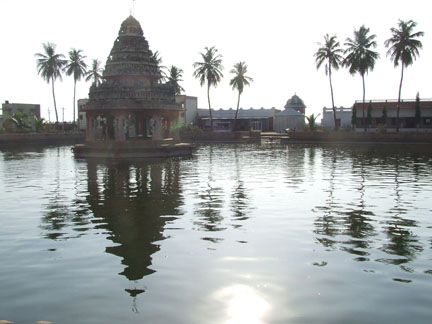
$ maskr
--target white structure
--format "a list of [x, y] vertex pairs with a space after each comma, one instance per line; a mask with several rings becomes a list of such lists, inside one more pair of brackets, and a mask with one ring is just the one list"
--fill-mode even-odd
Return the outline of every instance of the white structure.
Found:
[[[348, 108], [342, 107], [335, 107], [336, 113], [336, 121], [338, 128], [348, 128], [352, 127], [351, 123], [352, 119], [352, 107]], [[324, 107], [322, 113], [321, 126], [327, 129], [334, 129], [335, 126], [334, 123], [333, 109], [331, 108]]]
[[34, 117], [41, 118], [40, 111], [40, 104], [33, 104], [13, 103], [9, 103], [9, 101], [5, 101], [2, 105], [2, 116], [0, 116], [0, 128], [4, 127], [3, 126], [3, 122], [7, 119], [12, 117], [16, 113], [25, 113], [27, 116], [27, 120], [31, 122], [29, 124], [34, 130]]
[[176, 95], [176, 102], [177, 104], [181, 104], [184, 111], [180, 112], [179, 118], [178, 122], [181, 124], [187, 124], [196, 123], [198, 114], [198, 112], [197, 97], [190, 96], [184, 95]]
[[301, 99], [296, 94], [289, 99], [284, 107], [285, 109], [280, 112], [275, 114], [274, 121], [274, 131], [280, 132], [288, 130], [295, 131], [299, 131], [304, 130], [305, 122], [305, 111], [306, 107], [302, 99]]
[[88, 99], [80, 99], [77, 101], [78, 111], [78, 121], [77, 125], [79, 130], [85, 131], [87, 126], [86, 113], [82, 111], [83, 106], [88, 102]]

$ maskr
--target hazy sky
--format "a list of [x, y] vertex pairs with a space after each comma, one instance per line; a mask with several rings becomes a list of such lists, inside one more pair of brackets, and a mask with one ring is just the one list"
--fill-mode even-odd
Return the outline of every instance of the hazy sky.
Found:
[[[200, 60], [199, 53], [207, 46], [215, 46], [223, 56], [224, 78], [217, 88], [211, 88], [212, 107], [225, 109], [236, 106], [237, 94], [229, 85], [230, 71], [236, 62], [245, 61], [254, 80], [251, 86], [245, 89], [241, 101], [241, 107], [248, 108], [274, 107], [282, 109], [288, 99], [295, 93], [301, 97], [307, 106], [306, 114], [321, 112], [323, 106], [330, 107], [331, 101], [328, 79], [323, 69], [317, 72], [313, 55], [318, 47], [317, 42], [322, 42], [325, 33], [336, 34], [342, 45], [347, 37], [352, 37], [353, 30], [364, 24], [377, 36], [378, 48], [381, 58], [376, 62], [375, 70], [366, 77], [366, 99], [397, 99], [400, 76], [400, 68], [395, 69], [387, 56], [383, 42], [390, 37], [390, 28], [397, 25], [398, 19], [414, 19], [418, 24], [417, 30], [426, 32], [422, 40], [424, 47], [418, 60], [405, 71], [402, 98], [414, 98], [418, 90], [422, 98], [432, 98], [432, 23], [428, 1], [413, 0], [409, 1], [392, 0], [388, 1], [351, 1], [225, 0], [212, 1], [204, 0], [136, 0], [134, 15], [140, 23], [152, 51], [158, 50], [162, 56], [164, 66], [175, 65], [184, 70], [183, 85], [187, 95], [197, 96], [199, 108], [208, 108], [206, 91], [193, 76], [193, 62]], [[66, 55], [70, 48], [82, 49], [87, 57], [87, 62], [94, 58], [100, 59], [104, 65], [123, 20], [129, 16], [132, 5], [131, 0], [60, 0], [0, 0], [0, 24], [2, 47], [0, 54], [0, 101], [41, 104], [42, 116], [48, 119], [48, 107], [51, 111], [51, 122], [54, 118], [51, 87], [37, 75], [35, 52], [42, 52], [42, 43], [51, 42], [57, 44], [57, 51]], [[333, 81], [336, 106], [352, 106], [353, 102], [362, 97], [362, 85], [360, 76], [351, 76], [345, 68], [334, 73]], [[64, 77], [62, 82], [55, 82], [57, 104], [61, 121], [61, 108], [65, 107], [65, 120], [72, 120], [73, 82], [72, 77]], [[86, 98], [90, 84], [82, 81], [77, 86], [77, 98]]]

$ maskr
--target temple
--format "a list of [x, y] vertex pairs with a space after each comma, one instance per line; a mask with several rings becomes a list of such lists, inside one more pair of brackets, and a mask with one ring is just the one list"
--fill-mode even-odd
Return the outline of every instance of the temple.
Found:
[[77, 157], [107, 157], [107, 153], [113, 157], [159, 157], [177, 155], [186, 155], [192, 153], [189, 145], [177, 143], [172, 139], [168, 138], [170, 128], [173, 124], [177, 123], [184, 113], [180, 104], [176, 104], [174, 87], [169, 83], [162, 83], [160, 70], [156, 61], [153, 56], [140, 24], [133, 16], [129, 16], [121, 25], [118, 36], [108, 57], [103, 75], [103, 81], [100, 85], [94, 84], [90, 87], [88, 102], [84, 105], [82, 110], [86, 115], [87, 122], [86, 131], [86, 144], [75, 146], [75, 153]]

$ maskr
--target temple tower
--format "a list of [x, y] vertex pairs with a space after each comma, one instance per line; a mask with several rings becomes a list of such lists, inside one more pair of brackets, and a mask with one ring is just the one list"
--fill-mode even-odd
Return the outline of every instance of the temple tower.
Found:
[[113, 141], [118, 142], [149, 139], [156, 140], [161, 140], [166, 136], [171, 124], [177, 120], [182, 107], [175, 102], [175, 90], [170, 83], [161, 84], [161, 73], [145, 38], [140, 24], [133, 16], [129, 16], [121, 25], [119, 32], [108, 57], [103, 75], [103, 82], [97, 86], [93, 84], [89, 91], [89, 100], [83, 109], [86, 113], [87, 121], [86, 142]]

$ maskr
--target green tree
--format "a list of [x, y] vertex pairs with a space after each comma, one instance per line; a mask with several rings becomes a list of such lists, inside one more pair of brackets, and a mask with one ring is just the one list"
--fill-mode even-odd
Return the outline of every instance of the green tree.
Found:
[[414, 60], [419, 56], [419, 51], [422, 47], [422, 42], [417, 38], [424, 36], [424, 32], [414, 32], [414, 29], [418, 24], [412, 20], [406, 21], [399, 20], [398, 24], [398, 28], [390, 28], [392, 36], [385, 41], [385, 46], [389, 48], [386, 55], [389, 56], [393, 62], [396, 68], [401, 63], [401, 76], [399, 88], [398, 99], [396, 123], [396, 131], [399, 131], [400, 125], [399, 119], [401, 92], [404, 73], [404, 67], [407, 67], [413, 64]]
[[244, 62], [240, 62], [235, 64], [233, 69], [231, 69], [230, 73], [234, 74], [234, 76], [230, 81], [230, 86], [231, 84], [233, 90], [236, 89], [238, 90], [238, 97], [236, 113], [235, 115], [233, 128], [235, 131], [237, 121], [240, 101], [240, 97], [244, 89], [244, 86], [249, 86], [251, 81], [252, 83], [253, 81], [252, 77], [246, 76], [247, 70], [247, 66]]
[[87, 66], [84, 60], [87, 57], [82, 55], [82, 50], [72, 49], [69, 52], [69, 59], [65, 68], [65, 73], [69, 76], [73, 75], [74, 81], [73, 109], [73, 123], [75, 126], [76, 119], [75, 115], [76, 107], [75, 105], [76, 101], [76, 82], [81, 80], [81, 79], [86, 73]]
[[[361, 75], [363, 87], [363, 96], [362, 113], [363, 123], [365, 120], [365, 82], [364, 78], [368, 71], [373, 69], [375, 65], [375, 61], [379, 58], [379, 54], [370, 48], [376, 48], [377, 44], [375, 40], [376, 35], [372, 34], [372, 35], [369, 34], [370, 30], [363, 25], [358, 30], [354, 30], [354, 39], [348, 38], [347, 37], [345, 45], [347, 47], [344, 52], [346, 55], [342, 64], [349, 69], [349, 73], [353, 75], [357, 73]], [[363, 129], [366, 131], [366, 122]]]
[[180, 86], [179, 82], [184, 81], [181, 79], [183, 76], [183, 70], [173, 65], [169, 68], [169, 71], [168, 82], [172, 84], [175, 90], [175, 94], [178, 95], [180, 95], [184, 90], [184, 88]]
[[420, 99], [418, 91], [416, 96], [415, 113], [415, 123], [417, 128], [421, 127], [420, 126], [421, 120], [421, 116]]
[[43, 130], [44, 126], [46, 122], [44, 118], [39, 118], [41, 117], [34, 116], [34, 121], [35, 129], [37, 132], [41, 132], [39, 131]]
[[27, 113], [23, 112], [17, 112], [9, 119], [11, 119], [14, 124], [15, 124], [17, 129], [21, 131], [23, 130], [30, 129], [31, 127], [29, 124], [28, 116]]
[[85, 81], [88, 81], [93, 80], [93, 81], [92, 85], [97, 86], [101, 83], [102, 78], [103, 70], [100, 65], [101, 65], [101, 62], [97, 59], [93, 59], [91, 69], [86, 72], [86, 77]]
[[223, 68], [222, 63], [222, 55], [217, 53], [219, 51], [213, 46], [209, 48], [205, 47], [205, 53], [200, 53], [203, 62], [196, 62], [192, 64], [195, 69], [193, 76], [200, 80], [200, 85], [202, 86], [207, 82], [207, 91], [209, 110], [210, 123], [211, 131], [213, 131], [213, 123], [211, 107], [210, 98], [210, 87], [212, 86], [216, 87], [221, 80], [223, 76], [222, 72]]
[[318, 117], [320, 114], [320, 113], [316, 115], [312, 114], [309, 116], [305, 116], [305, 118], [306, 118], [308, 122], [309, 128], [312, 131], [314, 131], [316, 126], [316, 121]]
[[319, 69], [325, 61], [325, 73], [329, 76], [329, 80], [331, 93], [332, 106], [334, 119], [335, 130], [337, 130], [336, 111], [334, 102], [334, 98], [333, 89], [331, 75], [332, 77], [332, 67], [334, 70], [338, 70], [343, 61], [343, 57], [342, 55], [343, 51], [340, 47], [340, 45], [337, 40], [336, 35], [330, 36], [327, 33], [324, 37], [324, 43], [318, 43], [319, 47], [318, 51], [314, 54], [315, 58], [316, 64], [317, 69]]
[[45, 81], [51, 82], [56, 119], [56, 123], [58, 124], [58, 115], [55, 96], [54, 82], [57, 78], [62, 80], [61, 72], [66, 63], [66, 61], [63, 54], [56, 54], [55, 51], [56, 45], [48, 42], [43, 44], [44, 53], [37, 53], [34, 55], [38, 58], [37, 61], [37, 66], [38, 72]]

